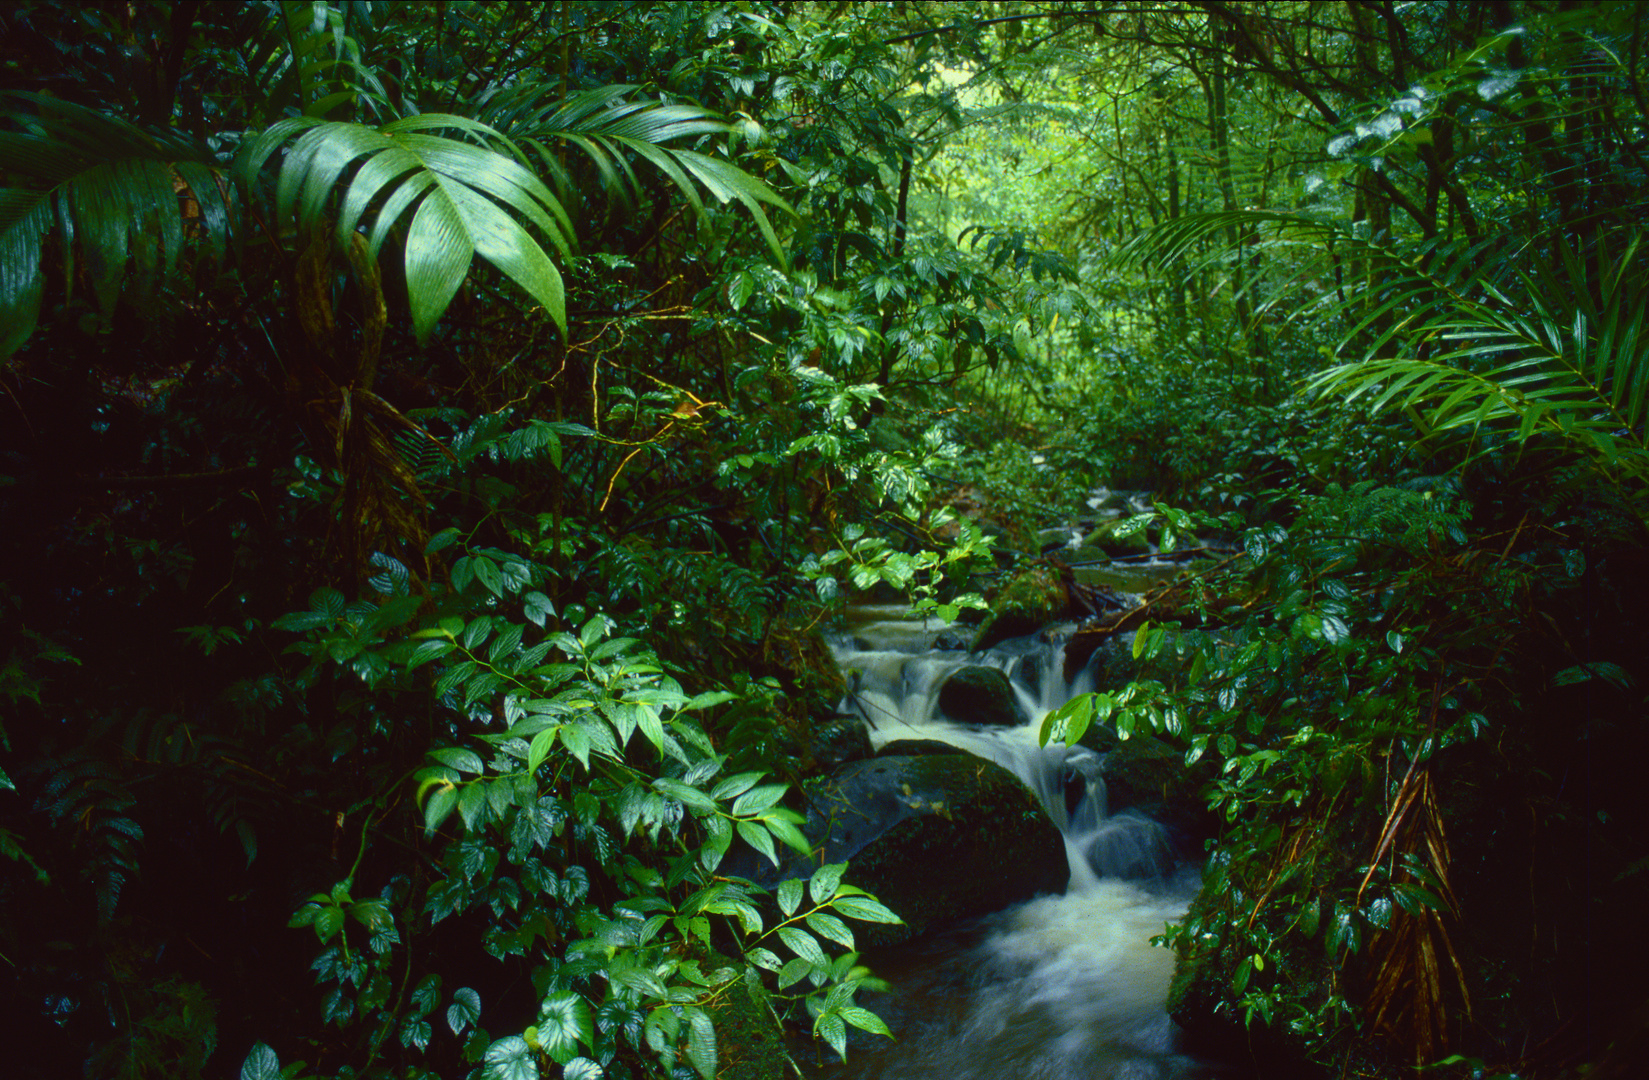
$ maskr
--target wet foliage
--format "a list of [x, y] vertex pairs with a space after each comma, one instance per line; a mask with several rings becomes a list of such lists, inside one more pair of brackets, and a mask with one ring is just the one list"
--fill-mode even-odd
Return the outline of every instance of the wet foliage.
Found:
[[[1648, 324], [1644, 323], [1645, 23], [1632, 3], [1221, 4], [349, 3], [0, 4], [0, 702], [0, 954], [17, 1076], [776, 1076], [788, 1045], [883, 1029], [853, 995], [878, 983], [856, 960], [861, 927], [897, 919], [836, 863], [764, 888], [730, 870], [807, 854], [798, 789], [827, 771], [841, 681], [818, 635], [853, 597], [897, 598], [925, 615], [1089, 619], [1078, 639], [1114, 641], [1116, 681], [1049, 719], [1048, 738], [1152, 740], [1148, 761], [1181, 760], [1213, 827], [1202, 895], [1162, 942], [1176, 956], [1175, 1017], [1211, 1047], [1338, 1075], [1633, 1075], [1630, 1024], [1649, 999], [1638, 937], [1649, 833], [1635, 772], [1644, 752]], [[1089, 556], [1172, 563], [1174, 579], [1125, 612], [1040, 549], [1049, 534]]]

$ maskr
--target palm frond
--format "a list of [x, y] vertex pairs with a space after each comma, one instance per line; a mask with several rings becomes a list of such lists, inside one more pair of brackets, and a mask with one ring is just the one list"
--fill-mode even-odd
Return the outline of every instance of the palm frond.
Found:
[[1254, 243], [1295, 245], [1306, 255], [1301, 277], [1321, 273], [1326, 265], [1356, 267], [1355, 280], [1319, 290], [1315, 302], [1300, 303], [1298, 290], [1281, 295], [1296, 306], [1290, 315], [1337, 322], [1346, 327], [1338, 352], [1345, 360], [1308, 381], [1307, 391], [1409, 413], [1427, 438], [1451, 432], [1501, 432], [1520, 443], [1540, 434], [1554, 437], [1618, 476], [1649, 480], [1649, 442], [1644, 441], [1649, 409], [1649, 277], [1641, 259], [1642, 233], [1601, 236], [1579, 251], [1565, 238], [1493, 237], [1471, 243], [1360, 238], [1346, 223], [1272, 212], [1242, 211], [1185, 216], [1142, 233], [1118, 253], [1118, 262], [1163, 265], [1223, 251], [1233, 226]]
[[[237, 179], [248, 188], [271, 156], [290, 140], [275, 188], [275, 213], [307, 231], [333, 211], [340, 245], [370, 217], [369, 247], [373, 256], [408, 213], [403, 252], [406, 284], [416, 335], [425, 341], [467, 275], [474, 255], [479, 254], [527, 291], [565, 333], [564, 287], [558, 270], [520, 218], [524, 218], [566, 258], [575, 240], [567, 212], [547, 187], [512, 156], [493, 147], [509, 147], [508, 140], [489, 126], [458, 116], [430, 114], [397, 121], [376, 129], [357, 124], [295, 118], [277, 123], [247, 147], [237, 165]], [[480, 144], [429, 132], [444, 128], [476, 137]], [[341, 203], [334, 206], [334, 194], [342, 191]]]
[[164, 133], [150, 133], [134, 125], [41, 94], [11, 93], [0, 96], [0, 115], [14, 130], [0, 131], [0, 168], [16, 185], [0, 191], [0, 357], [9, 356], [30, 336], [37, 322], [44, 290], [43, 246], [55, 226], [66, 267], [65, 289], [71, 292], [76, 282], [73, 259], [78, 255], [95, 298], [104, 312], [110, 311], [133, 270], [138, 288], [147, 293], [174, 271], [187, 237], [204, 239], [215, 257], [222, 258], [231, 232], [230, 206], [217, 166], [208, 153]]
[[[1644, 423], [1649, 404], [1649, 325], [1645, 324], [1646, 278], [1638, 259], [1641, 237], [1633, 235], [1609, 258], [1600, 249], [1592, 258], [1600, 267], [1590, 272], [1581, 256], [1560, 241], [1556, 258], [1518, 275], [1521, 287], [1514, 292], [1484, 285], [1475, 297], [1457, 295], [1422, 318], [1408, 320], [1403, 329], [1407, 342], [1439, 346], [1431, 355], [1366, 356], [1320, 373], [1309, 388], [1352, 400], [1366, 397], [1375, 408], [1402, 408], [1421, 418], [1428, 434], [1501, 429], [1522, 443], [1538, 433], [1553, 436], [1623, 475], [1649, 479], [1649, 445], [1644, 442]], [[1410, 293], [1423, 296], [1427, 288], [1410, 276]]]
[[767, 185], [733, 163], [691, 150], [668, 147], [664, 143], [729, 131], [728, 124], [697, 106], [625, 100], [637, 87], [620, 85], [589, 90], [564, 100], [551, 100], [543, 87], [493, 98], [481, 115], [532, 155], [530, 163], [542, 168], [560, 190], [569, 192], [576, 188], [557, 150], [562, 143], [578, 148], [596, 168], [604, 189], [631, 203], [640, 195], [640, 183], [627, 159], [625, 151], [648, 162], [671, 181], [696, 213], [706, 213], [698, 188], [702, 186], [720, 203], [737, 200], [748, 210], [776, 258], [784, 263], [785, 253], [763, 207], [768, 205], [793, 216], [795, 211]]

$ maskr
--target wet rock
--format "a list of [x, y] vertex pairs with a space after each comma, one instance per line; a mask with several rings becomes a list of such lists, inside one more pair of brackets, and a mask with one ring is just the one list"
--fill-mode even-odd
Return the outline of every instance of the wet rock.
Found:
[[968, 651], [971, 645], [972, 634], [961, 629], [952, 627], [941, 632], [936, 638], [933, 646], [936, 651]]
[[920, 756], [936, 754], [955, 754], [958, 748], [942, 741], [931, 739], [898, 739], [885, 744], [876, 754], [881, 757], [912, 756]]
[[1063, 552], [1060, 557], [1069, 565], [1075, 566], [1107, 562], [1112, 555], [1102, 547], [1085, 545]]
[[857, 717], [841, 717], [815, 727], [810, 734], [809, 751], [814, 763], [823, 768], [830, 769], [854, 761], [870, 757], [873, 753], [868, 730], [863, 720]]
[[1150, 541], [1148, 528], [1140, 528], [1138, 522], [1128, 517], [1120, 517], [1100, 525], [1083, 540], [1080, 546], [1084, 548], [1097, 548], [1111, 557], [1148, 554], [1154, 550]]
[[878, 757], [844, 766], [831, 778], [809, 784], [808, 836], [821, 848], [822, 862], [852, 861], [848, 881], [871, 892], [905, 920], [904, 926], [854, 925], [860, 945], [891, 944], [1046, 893], [1062, 892], [1069, 874], [1062, 840], [1029, 789], [1003, 767], [967, 754]]
[[1153, 735], [1134, 735], [1129, 739], [1120, 739], [1105, 756], [1105, 764], [1100, 772], [1105, 779], [1105, 790], [1110, 800], [1111, 814], [1128, 806], [1141, 806], [1168, 801], [1196, 800], [1202, 778], [1186, 766], [1186, 759], [1180, 752]]
[[955, 723], [989, 726], [1017, 726], [1023, 723], [1010, 680], [1000, 669], [979, 665], [969, 665], [958, 669], [948, 677], [939, 690], [937, 702], [940, 712]]
[[1026, 567], [1007, 583], [992, 603], [990, 613], [974, 638], [972, 651], [979, 652], [1003, 640], [1035, 633], [1045, 625], [1063, 618], [1069, 608], [1070, 600], [1059, 566], [1039, 562]]
[[1105, 782], [1109, 809], [1113, 815], [1131, 807], [1160, 822], [1170, 830], [1179, 846], [1200, 850], [1200, 841], [1213, 833], [1213, 822], [1200, 795], [1200, 787], [1210, 776], [1211, 764], [1187, 768], [1182, 751], [1153, 736], [1136, 734], [1131, 738], [1117, 741], [1106, 754], [1100, 773]]

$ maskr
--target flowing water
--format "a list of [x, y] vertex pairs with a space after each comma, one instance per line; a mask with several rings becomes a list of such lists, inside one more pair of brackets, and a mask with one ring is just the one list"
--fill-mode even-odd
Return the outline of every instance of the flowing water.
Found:
[[[1182, 914], [1197, 888], [1197, 868], [1180, 863], [1162, 827], [1136, 812], [1108, 813], [1099, 755], [1089, 749], [1037, 746], [1041, 718], [1076, 694], [1094, 689], [1090, 673], [1065, 681], [1063, 646], [1029, 638], [1006, 642], [980, 655], [934, 649], [942, 629], [902, 620], [902, 608], [856, 609], [835, 649], [850, 686], [844, 709], [865, 718], [877, 749], [899, 739], [939, 740], [1005, 766], [1033, 789], [1064, 836], [1072, 874], [1066, 894], [1032, 900], [934, 938], [877, 954], [871, 964], [895, 989], [864, 1001], [887, 1019], [898, 1039], [854, 1040], [848, 1064], [830, 1075], [871, 1080], [1201, 1080], [1226, 1073], [1178, 1051], [1174, 1026], [1164, 1008], [1174, 957], [1149, 941]], [[1009, 676], [1023, 723], [989, 728], [958, 724], [938, 711], [939, 688], [956, 669], [973, 663], [997, 667]]]

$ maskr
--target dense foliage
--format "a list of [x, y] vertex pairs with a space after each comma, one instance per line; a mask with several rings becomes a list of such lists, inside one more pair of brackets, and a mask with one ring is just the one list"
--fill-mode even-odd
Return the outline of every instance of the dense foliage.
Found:
[[1230, 543], [1129, 621], [1140, 677], [1051, 719], [1050, 737], [1101, 721], [1184, 752], [1219, 819], [1202, 897], [1165, 942], [1182, 956], [1175, 1014], [1212, 1037], [1370, 1076], [1422, 1063], [1547, 1075], [1629, 1062], [1624, 1023], [1648, 1001], [1632, 915], [1643, 906], [1649, 825], [1629, 774], [1643, 747], [1649, 360], [1640, 229], [1648, 183], [1644, 21], [1633, 3], [952, 4], [247, 2], [0, 4], [0, 510], [5, 561], [0, 638], [0, 946], [18, 1075], [487, 1076], [777, 1075], [808, 1033], [841, 1051], [849, 1026], [878, 1033], [849, 921], [896, 919], [836, 865], [762, 888], [759, 868], [807, 845], [789, 786], [818, 770], [814, 739], [842, 687], [817, 633], [851, 596], [876, 590], [953, 618], [1050, 524], [1084, 523], [1092, 487], [1151, 489], [1159, 505], [1128, 528]]

